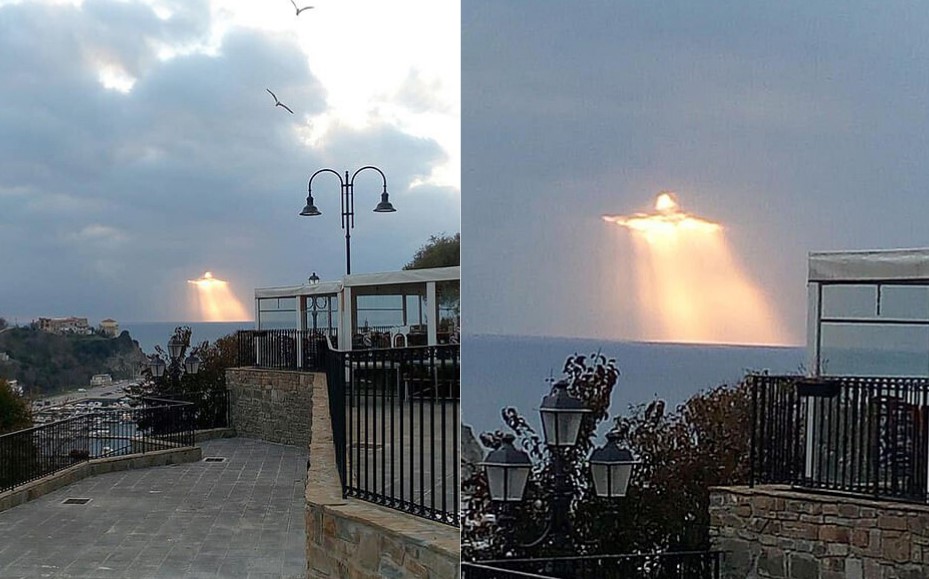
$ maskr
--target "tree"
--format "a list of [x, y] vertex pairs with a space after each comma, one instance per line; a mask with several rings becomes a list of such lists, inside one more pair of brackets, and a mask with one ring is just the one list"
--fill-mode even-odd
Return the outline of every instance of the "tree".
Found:
[[7, 381], [0, 377], [0, 434], [32, 427], [31, 410], [27, 401], [14, 392]]
[[[587, 461], [597, 424], [606, 418], [611, 392], [619, 373], [609, 361], [598, 354], [587, 358], [577, 355], [568, 358], [565, 367], [571, 394], [582, 399], [593, 411], [584, 421], [575, 454], [576, 471], [572, 475], [572, 520], [576, 554], [643, 553], [666, 551], [702, 550], [708, 548], [709, 488], [719, 485], [745, 484], [748, 480], [751, 415], [751, 391], [746, 382], [733, 387], [724, 385], [696, 394], [671, 413], [662, 399], [630, 408], [626, 414], [613, 419], [613, 430], [620, 435], [620, 446], [628, 447], [641, 462], [635, 471], [626, 497], [616, 500], [599, 499], [593, 492]], [[531, 554], [518, 544], [539, 533], [539, 522], [548, 516], [544, 508], [552, 492], [551, 462], [548, 450], [525, 420], [512, 407], [502, 410], [505, 423], [534, 461], [532, 481], [525, 494], [526, 500], [516, 506], [510, 524], [515, 528], [503, 529], [494, 524], [485, 475], [480, 470], [463, 483], [463, 494], [471, 496], [464, 506], [463, 557], [481, 559]], [[503, 434], [499, 431], [481, 435], [481, 444], [492, 449], [498, 446]], [[541, 544], [530, 552], [533, 557], [550, 555]]]
[[460, 232], [450, 236], [443, 233], [438, 235], [431, 235], [428, 241], [418, 249], [411, 261], [404, 266], [404, 270], [457, 266], [460, 265]]
[[[143, 368], [142, 374], [146, 379], [129, 393], [136, 397], [160, 397], [194, 402], [196, 409], [197, 428], [213, 428], [225, 424], [227, 397], [225, 369], [236, 366], [237, 358], [236, 336], [232, 334], [223, 337], [210, 344], [208, 340], [196, 345], [191, 344], [191, 329], [187, 325], [175, 328], [172, 338], [179, 340], [183, 345], [180, 356], [174, 361], [160, 345], [155, 346], [156, 353], [168, 364], [164, 375], [159, 378], [153, 378], [150, 367]], [[201, 362], [198, 372], [192, 375], [182, 371], [183, 363], [189, 352], [200, 357]], [[173, 378], [175, 375], [180, 377], [176, 385]]]
[[[490, 500], [485, 473], [480, 470], [463, 483], [463, 494], [469, 496], [463, 514], [464, 527], [462, 535], [463, 555], [468, 558], [484, 559], [505, 556], [544, 556], [562, 553], [566, 546], [542, 542], [529, 549], [522, 546], [537, 539], [545, 530], [538, 522], [549, 520], [554, 490], [554, 470], [551, 452], [530, 424], [512, 406], [502, 409], [502, 418], [517, 439], [513, 445], [527, 452], [533, 461], [532, 476], [525, 492], [525, 501], [511, 508], [507, 524], [492, 524], [494, 508]], [[594, 439], [598, 425], [607, 418], [611, 395], [620, 373], [614, 361], [598, 352], [590, 356], [576, 355], [568, 357], [563, 368], [563, 375], [568, 384], [568, 393], [584, 402], [591, 412], [584, 417], [578, 436], [578, 443], [566, 451], [566, 464], [575, 466], [574, 471], [567, 474], [571, 495], [571, 513], [577, 513], [581, 504], [592, 499], [593, 489], [587, 458], [594, 445]], [[499, 430], [479, 436], [481, 443], [489, 449], [496, 449], [502, 441], [504, 433]], [[591, 552], [584, 546], [586, 539], [576, 534], [579, 539], [570, 549], [577, 554]]]

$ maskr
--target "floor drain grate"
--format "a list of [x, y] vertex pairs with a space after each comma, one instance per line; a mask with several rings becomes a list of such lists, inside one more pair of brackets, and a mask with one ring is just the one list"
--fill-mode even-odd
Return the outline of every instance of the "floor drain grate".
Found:
[[61, 502], [66, 505], [83, 505], [88, 503], [93, 499], [87, 498], [68, 498]]
[[205, 462], [212, 463], [216, 463], [225, 462], [227, 458], [223, 457], [207, 457], [202, 460]]

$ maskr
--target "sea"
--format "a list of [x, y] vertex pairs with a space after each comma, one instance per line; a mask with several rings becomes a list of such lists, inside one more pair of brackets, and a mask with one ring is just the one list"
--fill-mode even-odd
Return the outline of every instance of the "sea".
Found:
[[[647, 403], [657, 398], [665, 401], [669, 408], [674, 408], [698, 392], [724, 384], [736, 384], [747, 372], [765, 370], [774, 374], [803, 372], [807, 351], [801, 347], [769, 347], [656, 343], [567, 338], [488, 335], [465, 335], [462, 339], [462, 422], [471, 426], [476, 434], [505, 427], [499, 415], [504, 407], [513, 406], [540, 432], [538, 410], [542, 397], [550, 392], [549, 376], [560, 378], [565, 359], [570, 355], [600, 353], [615, 360], [621, 374], [613, 392], [610, 411], [611, 416], [628, 411], [630, 405]], [[605, 430], [609, 428], [608, 420], [600, 425]]]
[[149, 354], [155, 353], [154, 345], [159, 345], [165, 349], [176, 328], [182, 326], [189, 326], [192, 332], [191, 341], [195, 345], [206, 341], [213, 343], [218, 339], [240, 330], [254, 329], [254, 322], [250, 321], [240, 322], [120, 322], [120, 331], [127, 330], [132, 338], [138, 342], [144, 353]]

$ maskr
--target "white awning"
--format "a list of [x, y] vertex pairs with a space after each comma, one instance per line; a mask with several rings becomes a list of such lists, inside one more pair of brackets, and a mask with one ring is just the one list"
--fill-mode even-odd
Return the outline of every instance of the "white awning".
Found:
[[334, 295], [339, 293], [343, 286], [341, 281], [322, 281], [316, 284], [306, 284], [299, 286], [260, 288], [255, 289], [255, 299], [268, 298], [279, 298], [300, 296]]
[[352, 274], [344, 277], [344, 287], [350, 287], [381, 285], [400, 285], [405, 284], [450, 281], [460, 280], [460, 266], [397, 271], [377, 273]]
[[929, 281], [929, 248], [916, 249], [879, 250], [832, 252], [810, 252], [809, 257], [809, 282], [900, 281]]

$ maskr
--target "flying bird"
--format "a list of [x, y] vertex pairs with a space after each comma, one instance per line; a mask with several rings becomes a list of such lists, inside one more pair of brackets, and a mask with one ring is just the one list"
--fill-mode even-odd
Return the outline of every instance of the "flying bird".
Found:
[[274, 98], [275, 102], [275, 106], [279, 106], [284, 108], [286, 110], [292, 114], [294, 114], [294, 112], [287, 106], [279, 101], [279, 100], [276, 96], [270, 89], [266, 89], [267, 92]]
[[299, 16], [301, 12], [305, 11], [305, 10], [314, 8], [314, 6], [307, 6], [302, 8], [298, 8], [294, 0], [290, 0], [294, 7], [296, 11], [296, 15]]

